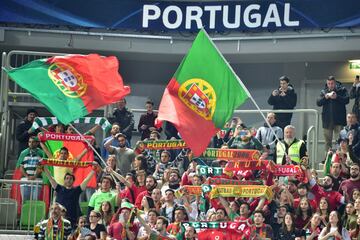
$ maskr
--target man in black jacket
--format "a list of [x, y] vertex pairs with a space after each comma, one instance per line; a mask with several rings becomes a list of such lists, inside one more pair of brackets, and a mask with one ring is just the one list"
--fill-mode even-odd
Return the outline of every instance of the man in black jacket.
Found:
[[118, 123], [120, 127], [120, 132], [126, 135], [127, 142], [128, 141], [131, 145], [132, 132], [134, 128], [135, 121], [134, 120], [134, 116], [132, 112], [126, 108], [126, 99], [124, 98], [117, 102], [118, 106], [113, 113], [113, 115], [115, 118], [114, 122]]
[[345, 87], [332, 76], [329, 76], [326, 82], [325, 88], [321, 92], [319, 97], [317, 100], [317, 105], [323, 108], [322, 113], [322, 122], [324, 131], [325, 147], [325, 152], [332, 148], [332, 143], [333, 135], [337, 138], [341, 130], [346, 124], [346, 106], [349, 102], [349, 96], [348, 92]]
[[[297, 96], [292, 85], [290, 84], [289, 83], [290, 79], [286, 76], [282, 76], [279, 80], [280, 80], [280, 84], [279, 88], [274, 90], [270, 96], [268, 100], [268, 104], [273, 106], [274, 111], [275, 110], [280, 109], [285, 110], [290, 109], [294, 109], [296, 105], [297, 101]], [[277, 118], [277, 125], [284, 130], [285, 126], [290, 125], [292, 116], [292, 113], [278, 113], [276, 114]]]
[[37, 111], [34, 109], [28, 109], [27, 114], [27, 115], [23, 121], [17, 126], [16, 131], [16, 138], [19, 142], [19, 148], [18, 152], [19, 154], [25, 149], [28, 147], [28, 142], [30, 137], [32, 136], [36, 136], [38, 132], [39, 131], [32, 132], [31, 129], [34, 120], [38, 115]]

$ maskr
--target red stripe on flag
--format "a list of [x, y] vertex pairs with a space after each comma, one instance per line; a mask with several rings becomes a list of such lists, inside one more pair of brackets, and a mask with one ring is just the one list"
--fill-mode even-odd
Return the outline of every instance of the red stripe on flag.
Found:
[[[63, 141], [63, 146], [67, 148], [68, 148], [69, 152], [71, 152], [74, 158], [79, 155], [80, 155], [87, 145], [86, 143], [82, 142], [77, 142]], [[92, 170], [92, 166], [90, 166], [86, 168], [74, 168], [73, 173], [75, 175], [75, 179], [74, 186], [79, 186], [85, 178], [89, 175]], [[82, 162], [87, 161], [91, 162], [94, 161], [94, 154], [92, 150], [88, 148], [88, 151], [80, 161]], [[93, 176], [87, 186], [93, 188], [97, 187], [96, 180], [96, 176]]]
[[178, 98], [177, 94], [179, 87], [178, 82], [173, 77], [164, 92], [159, 109], [158, 120], [165, 120], [173, 123], [179, 132], [182, 138], [193, 152], [195, 156], [199, 156], [207, 147], [211, 139], [218, 130], [215, 126], [212, 121], [206, 120], [193, 111], [189, 108]]
[[130, 86], [124, 86], [122, 76], [118, 73], [119, 67], [119, 62], [115, 56], [106, 57], [102, 57], [97, 54], [90, 54], [88, 55], [70, 55], [62, 57], [56, 57], [48, 59], [48, 63], [60, 62], [65, 63], [70, 65], [83, 77], [84, 81], [87, 85], [86, 93], [81, 98], [86, 108], [89, 113], [102, 106], [113, 103], [121, 99], [130, 93]]

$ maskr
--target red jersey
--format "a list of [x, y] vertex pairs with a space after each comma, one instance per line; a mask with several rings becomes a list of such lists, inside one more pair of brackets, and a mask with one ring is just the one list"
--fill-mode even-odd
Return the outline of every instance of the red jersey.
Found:
[[126, 198], [128, 198], [130, 202], [134, 204], [137, 197], [141, 192], [146, 191], [146, 187], [144, 186], [136, 186], [134, 183], [131, 187], [131, 188], [126, 187], [123, 191], [120, 192], [120, 195], [121, 199]]
[[[123, 239], [123, 235], [125, 234], [125, 229], [123, 229], [123, 224], [120, 222], [116, 222], [110, 225], [108, 230], [109, 236], [115, 239], [119, 240]], [[129, 228], [131, 232], [132, 232], [137, 236], [139, 229], [138, 225], [136, 224], [131, 224], [133, 225]]]
[[148, 196], [150, 197], [150, 196], [147, 190], [144, 191], [139, 193], [135, 201], [135, 206], [139, 209], [143, 209], [142, 204], [142, 200], [144, 196]]
[[325, 191], [316, 184], [315, 184], [311, 191], [315, 196], [316, 201], [319, 202], [321, 201], [319, 200], [323, 197], [327, 198], [329, 205], [331, 211], [336, 210], [336, 209], [341, 203], [341, 199], [344, 197], [339, 192], [333, 191]]

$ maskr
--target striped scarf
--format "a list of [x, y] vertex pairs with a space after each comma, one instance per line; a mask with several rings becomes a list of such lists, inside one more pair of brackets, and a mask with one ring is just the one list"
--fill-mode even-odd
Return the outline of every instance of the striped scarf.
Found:
[[[107, 131], [111, 129], [111, 125], [109, 121], [106, 118], [102, 117], [82, 117], [72, 122], [75, 123], [87, 123], [99, 125], [101, 126], [103, 130], [107, 132]], [[34, 131], [39, 128], [42, 127], [50, 125], [58, 124], [59, 122], [57, 118], [55, 117], [36, 117], [31, 128], [32, 131]]]
[[46, 231], [45, 240], [63, 240], [64, 238], [64, 223], [62, 217], [60, 217], [57, 222], [57, 227], [56, 236], [54, 239], [54, 222], [52, 218], [49, 218], [48, 222], [47, 223]]

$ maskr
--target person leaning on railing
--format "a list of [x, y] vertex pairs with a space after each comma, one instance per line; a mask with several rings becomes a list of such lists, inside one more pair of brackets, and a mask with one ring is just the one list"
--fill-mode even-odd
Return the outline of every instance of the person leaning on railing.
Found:
[[[21, 170], [22, 176], [21, 180], [27, 180], [32, 181], [37, 179], [41, 179], [41, 171], [38, 167], [40, 160], [45, 157], [45, 153], [39, 148], [38, 149], [39, 144], [38, 140], [33, 136], [31, 136], [28, 141], [28, 148], [27, 148], [21, 152], [18, 161]], [[37, 200], [39, 196], [41, 186], [33, 186], [30, 184], [21, 184], [20, 189], [23, 203], [26, 200]]]

